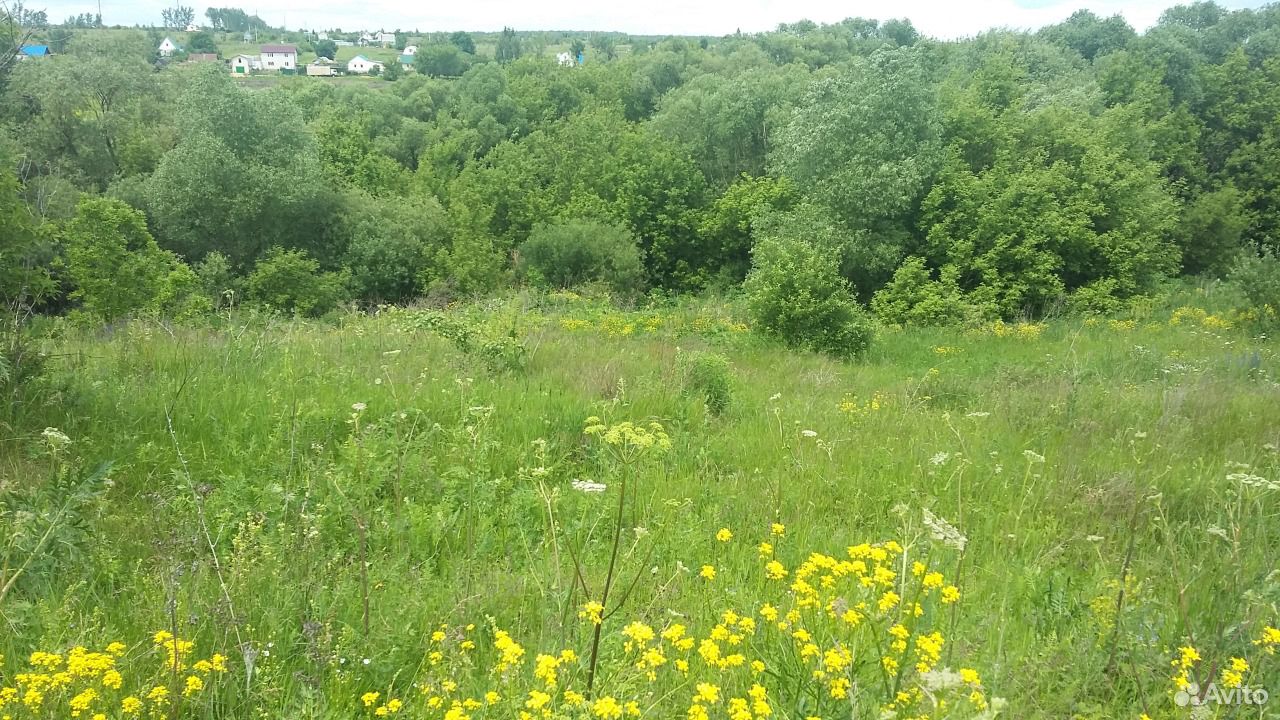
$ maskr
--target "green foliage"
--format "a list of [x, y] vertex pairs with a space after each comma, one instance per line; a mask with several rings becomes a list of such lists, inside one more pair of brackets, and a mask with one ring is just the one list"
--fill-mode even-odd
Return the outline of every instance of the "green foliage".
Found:
[[463, 31], [456, 31], [450, 35], [449, 42], [464, 53], [475, 56], [476, 48], [474, 40], [470, 33]]
[[214, 249], [224, 253], [239, 269], [249, 266], [268, 246], [308, 248], [315, 256], [328, 256], [333, 250], [315, 245], [332, 211], [330, 192], [323, 182], [315, 143], [305, 129], [298, 108], [279, 95], [248, 92], [240, 88], [220, 67], [202, 66], [191, 69], [178, 114], [180, 137], [175, 148], [165, 154], [144, 188], [148, 212], [154, 223], [160, 244], [195, 262]]
[[811, 350], [842, 358], [855, 358], [866, 354], [874, 336], [871, 321], [852, 295], [852, 289], [839, 272], [837, 264], [831, 255], [809, 241], [793, 235], [758, 238], [753, 254], [752, 269], [744, 284], [743, 290], [755, 327], [766, 335], [779, 338], [789, 346]]
[[497, 42], [495, 49], [495, 59], [500, 63], [509, 63], [519, 58], [523, 53], [523, 48], [519, 37], [514, 30], [508, 27], [504, 27]]
[[14, 70], [6, 100], [20, 129], [27, 160], [48, 173], [62, 173], [82, 189], [102, 192], [113, 179], [128, 171], [137, 171], [126, 162], [125, 148], [138, 144], [149, 144], [159, 139], [138, 133], [148, 111], [152, 109], [160, 87], [149, 78], [155, 70], [146, 62], [153, 49], [143, 32], [87, 33], [76, 36], [68, 54], [44, 58], [39, 63], [23, 63]]
[[31, 308], [52, 296], [56, 286], [44, 258], [46, 254], [43, 241], [33, 215], [22, 200], [10, 149], [0, 137], [0, 308], [6, 319], [0, 323], [0, 420], [13, 423], [27, 399], [25, 394], [43, 372], [44, 358], [37, 343], [30, 339], [27, 333]]
[[1049, 107], [1030, 113], [1007, 114], [998, 120], [1006, 125], [991, 165], [973, 170], [956, 145], [923, 205], [921, 227], [926, 236], [924, 255], [932, 267], [954, 266], [958, 283], [974, 302], [1007, 318], [1042, 313], [1068, 293], [1083, 288], [1122, 299], [1145, 291], [1158, 279], [1177, 270], [1178, 251], [1169, 238], [1177, 218], [1177, 206], [1153, 164], [1132, 155], [1107, 122], [1064, 107]]
[[212, 251], [193, 267], [198, 281], [200, 291], [209, 302], [213, 309], [218, 309], [235, 301], [240, 284], [227, 257], [218, 251]]
[[350, 239], [342, 264], [351, 272], [351, 288], [360, 299], [375, 302], [407, 302], [424, 293], [423, 278], [430, 276], [438, 253], [449, 245], [450, 232], [446, 213], [434, 198], [415, 198], [411, 200], [380, 201], [359, 193], [353, 193], [345, 197], [343, 210], [337, 221], [337, 232]]
[[[215, 54], [219, 52], [214, 35], [208, 31], [198, 31], [189, 35], [187, 40], [185, 49], [189, 53], [213, 53]], [[332, 59], [334, 55], [323, 55]]]
[[699, 228], [699, 234], [708, 240], [708, 264], [720, 266], [719, 276], [727, 283], [740, 283], [749, 271], [753, 223], [769, 213], [787, 211], [795, 204], [797, 197], [793, 184], [785, 178], [776, 179], [767, 177], [754, 178], [744, 175], [711, 204]]
[[88, 198], [78, 204], [74, 218], [63, 229], [62, 239], [65, 249], [67, 274], [74, 287], [70, 297], [79, 301], [86, 312], [100, 320], [111, 321], [144, 309], [158, 309], [161, 302], [177, 299], [176, 290], [170, 287], [167, 279], [181, 265], [173, 255], [160, 249], [147, 229], [144, 214], [118, 201]]
[[1250, 225], [1249, 213], [1246, 209], [1244, 194], [1231, 185], [1216, 190], [1206, 192], [1193, 199], [1183, 208], [1179, 223], [1174, 230], [1176, 241], [1180, 247], [1183, 273], [1193, 275], [1205, 274], [1218, 275], [1225, 273], [1244, 247], [1244, 236]]
[[[0, 140], [0, 307], [10, 309], [42, 301], [53, 292], [54, 286], [48, 268], [41, 263], [42, 244], [35, 219], [20, 195], [20, 187], [14, 172], [14, 164], [5, 144]], [[0, 327], [8, 327], [9, 323], [0, 323]]]
[[870, 306], [876, 316], [885, 322], [899, 325], [938, 326], [956, 325], [975, 319], [980, 312], [968, 303], [958, 283], [958, 270], [953, 266], [944, 267], [936, 280], [921, 257], [908, 257], [896, 271], [890, 283], [875, 293]]
[[332, 60], [336, 59], [337, 47], [336, 43], [332, 40], [320, 40], [314, 43], [314, 51], [317, 57], [323, 57]]
[[733, 375], [731, 363], [727, 357], [719, 353], [708, 351], [679, 352], [677, 362], [685, 394], [701, 397], [704, 401], [707, 408], [711, 413], [718, 416], [724, 413], [731, 403], [733, 392]]
[[488, 371], [496, 373], [519, 371], [526, 367], [529, 354], [528, 349], [512, 328], [503, 333], [491, 322], [478, 321], [458, 314], [435, 311], [416, 311], [396, 316], [401, 326], [411, 330], [429, 331], [448, 340], [463, 354], [480, 360]]
[[248, 298], [275, 310], [313, 317], [325, 314], [347, 299], [348, 278], [344, 273], [321, 272], [319, 263], [301, 250], [287, 250], [272, 247], [256, 264], [246, 280]]
[[1042, 29], [1039, 33], [1040, 37], [1073, 50], [1087, 60], [1092, 61], [1100, 56], [1123, 49], [1136, 37], [1136, 33], [1120, 14], [1104, 19], [1088, 10], [1078, 10], [1063, 22]]
[[471, 62], [470, 57], [452, 43], [436, 43], [421, 47], [415, 56], [413, 62], [415, 70], [421, 74], [433, 77], [459, 77], [467, 70]]
[[785, 122], [787, 113], [798, 100], [808, 81], [808, 73], [800, 66], [791, 65], [781, 68], [767, 67], [751, 69], [726, 77], [716, 74], [700, 75], [664, 94], [652, 119], [653, 126], [660, 134], [676, 140], [687, 149], [713, 187], [725, 187], [742, 175], [759, 176], [765, 173], [767, 149], [771, 140], [770, 129]]
[[568, 288], [591, 282], [601, 282], [622, 293], [634, 292], [642, 285], [644, 271], [639, 251], [631, 233], [624, 226], [588, 220], [570, 219], [558, 223], [536, 225], [525, 243], [520, 246], [519, 255], [523, 274], [536, 284], [558, 288]]
[[935, 86], [925, 71], [923, 51], [913, 49], [883, 50], [839, 73], [814, 81], [788, 122], [771, 142], [770, 165], [773, 171], [791, 177], [805, 197], [829, 210], [838, 222], [848, 228], [854, 264], [860, 267], [858, 284], [869, 292], [883, 284], [904, 254], [914, 219], [914, 213], [942, 159]]
[[464, 268], [490, 267], [481, 274], [466, 273], [470, 278], [495, 280], [510, 251], [522, 244], [537, 223], [556, 217], [590, 217], [624, 225], [632, 232], [642, 250], [649, 279], [656, 285], [671, 288], [697, 287], [716, 270], [707, 252], [707, 240], [696, 233], [697, 211], [705, 191], [705, 182], [687, 156], [668, 140], [626, 122], [615, 109], [604, 108], [578, 115], [514, 142], [500, 145], [481, 163], [469, 165], [450, 187], [450, 207], [458, 232], [455, 243]]
[[1272, 253], [1265, 253], [1260, 255], [1246, 254], [1241, 256], [1231, 270], [1229, 277], [1232, 284], [1242, 292], [1249, 301], [1260, 324], [1273, 327], [1280, 324], [1280, 257]]

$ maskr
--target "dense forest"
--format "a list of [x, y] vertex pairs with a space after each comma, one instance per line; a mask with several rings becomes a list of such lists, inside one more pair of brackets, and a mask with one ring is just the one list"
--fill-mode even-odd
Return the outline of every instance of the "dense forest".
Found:
[[[554, 48], [522, 52], [519, 40], [492, 56], [469, 53], [458, 32], [420, 50], [422, 56], [448, 59], [460, 77], [433, 76], [426, 63], [389, 81], [337, 82], [301, 76], [245, 88], [219, 64], [164, 63], [141, 30], [73, 30], [64, 55], [3, 63], [0, 129], [1, 288], [53, 312], [72, 310], [105, 320], [141, 310], [190, 315], [241, 300], [314, 315], [344, 303], [445, 302], [518, 284], [560, 287], [594, 283], [621, 296], [729, 290], [808, 281], [815, 307], [849, 294], [887, 322], [935, 324], [1112, 309], [1169, 277], [1271, 271], [1280, 232], [1280, 6], [1234, 11], [1205, 2], [1172, 8], [1147, 32], [1083, 11], [1034, 33], [996, 30], [955, 42], [924, 38], [906, 21], [796, 22], [766, 33], [702, 40], [677, 37], [591, 52], [583, 65], [557, 65]], [[19, 20], [9, 16], [7, 34], [20, 35]]]

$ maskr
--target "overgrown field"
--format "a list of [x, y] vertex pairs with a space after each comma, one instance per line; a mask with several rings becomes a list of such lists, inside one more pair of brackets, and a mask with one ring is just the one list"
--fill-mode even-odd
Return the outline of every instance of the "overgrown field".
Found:
[[[118, 717], [706, 718], [992, 717], [1187, 718], [1174, 701], [1179, 682], [1280, 689], [1280, 574], [1280, 401], [1274, 349], [1214, 310], [1212, 293], [1119, 318], [990, 325], [973, 330], [883, 330], [866, 361], [851, 365], [762, 343], [730, 307], [710, 303], [621, 312], [569, 294], [512, 297], [443, 311], [395, 310], [323, 324], [228, 313], [212, 325], [177, 327], [139, 321], [92, 333], [62, 329], [52, 333], [53, 373], [40, 403], [15, 410], [28, 426], [51, 428], [0, 444], [5, 545], [0, 582], [0, 714], [11, 718]], [[1266, 709], [1216, 707], [1214, 717], [1265, 717]]]

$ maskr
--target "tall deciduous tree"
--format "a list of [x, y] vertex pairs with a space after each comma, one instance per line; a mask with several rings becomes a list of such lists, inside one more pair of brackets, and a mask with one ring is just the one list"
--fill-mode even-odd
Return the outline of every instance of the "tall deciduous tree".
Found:
[[509, 63], [519, 58], [523, 52], [522, 45], [519, 37], [513, 29], [508, 27], [504, 27], [497, 42], [495, 50], [495, 59], [501, 63]]
[[865, 61], [856, 61], [844, 72], [815, 81], [771, 146], [770, 169], [795, 180], [800, 193], [831, 211], [832, 215], [849, 230], [849, 239], [843, 251], [845, 272], [864, 293], [883, 285], [904, 253], [915, 220], [914, 213], [942, 159], [935, 86], [925, 71], [922, 53], [914, 49], [881, 50]]
[[341, 249], [316, 246], [331, 211], [328, 188], [322, 180], [316, 147], [297, 109], [278, 95], [250, 93], [238, 87], [220, 68], [198, 67], [191, 73], [176, 119], [181, 135], [175, 148], [166, 154], [143, 189], [161, 244], [194, 263], [214, 249], [226, 254], [236, 266], [244, 267], [270, 246], [305, 248], [322, 261], [334, 260]]

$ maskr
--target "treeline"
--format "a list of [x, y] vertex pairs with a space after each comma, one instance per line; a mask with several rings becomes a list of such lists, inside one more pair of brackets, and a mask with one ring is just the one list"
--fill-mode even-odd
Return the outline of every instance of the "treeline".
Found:
[[[867, 305], [888, 322], [935, 323], [1043, 314], [1064, 308], [1106, 311], [1176, 275], [1223, 275], [1245, 258], [1276, 252], [1280, 230], [1280, 7], [1233, 11], [1201, 2], [1171, 9], [1141, 36], [1121, 20], [1083, 12], [1034, 34], [995, 30], [957, 43], [923, 39], [908, 22], [791, 23], [769, 33], [699, 40], [671, 38], [568, 67], [510, 45], [495, 59], [455, 34], [419, 49], [420, 57], [460, 54], [465, 64], [456, 80], [410, 73], [390, 83], [344, 84], [292, 77], [267, 90], [246, 90], [218, 66], [152, 68], [146, 37], [123, 32], [77, 35], [65, 55], [14, 67], [2, 102], [11, 205], [31, 215], [22, 257], [48, 268], [47, 307], [111, 312], [204, 293], [204, 305], [235, 295], [314, 314], [343, 301], [382, 302], [459, 298], [522, 282], [554, 286], [598, 282], [623, 293], [733, 289], [755, 274], [746, 291], [764, 308], [766, 290], [784, 299], [778, 313], [818, 298], [811, 313], [846, 314]], [[72, 258], [89, 233], [101, 245], [113, 231], [127, 251], [144, 255], [154, 285], [126, 303], [95, 303]], [[119, 258], [94, 266], [117, 286], [128, 281]]]

